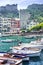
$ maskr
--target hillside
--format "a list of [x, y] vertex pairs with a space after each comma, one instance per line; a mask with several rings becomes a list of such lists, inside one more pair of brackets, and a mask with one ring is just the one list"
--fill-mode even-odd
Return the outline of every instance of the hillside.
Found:
[[17, 4], [15, 4], [9, 5], [9, 4], [5, 6], [0, 6], [0, 16], [5, 17], [19, 17], [19, 13], [17, 8]]
[[32, 19], [36, 19], [40, 22], [43, 22], [43, 4], [31, 4], [33, 5], [29, 5], [27, 8], [27, 9], [30, 13], [31, 14], [30, 21]]

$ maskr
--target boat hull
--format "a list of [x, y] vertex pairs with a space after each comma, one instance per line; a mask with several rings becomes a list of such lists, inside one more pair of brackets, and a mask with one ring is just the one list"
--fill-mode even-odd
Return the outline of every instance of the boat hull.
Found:
[[42, 50], [43, 49], [43, 45], [30, 45], [29, 47], [41, 49]]
[[24, 54], [20, 53], [22, 54], [16, 54], [18, 53], [14, 54], [16, 53], [11, 53], [18, 57], [23, 58], [23, 55], [25, 57], [29, 57], [40, 56], [41, 52], [36, 52], [38, 53], [34, 53]]
[[41, 53], [39, 52], [37, 53], [28, 54], [29, 57], [40, 56]]
[[29, 57], [25, 57], [24, 59], [23, 57], [23, 61], [29, 61]]

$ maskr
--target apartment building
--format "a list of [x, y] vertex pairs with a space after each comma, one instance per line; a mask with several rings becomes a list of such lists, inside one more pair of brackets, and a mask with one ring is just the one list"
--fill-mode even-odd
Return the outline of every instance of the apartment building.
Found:
[[11, 25], [10, 20], [11, 22], [10, 18], [2, 18], [2, 31], [3, 33], [8, 32], [10, 32]]
[[16, 33], [20, 31], [20, 19], [16, 18], [14, 19], [13, 17], [11, 20], [11, 32]]
[[27, 24], [26, 29], [28, 29], [32, 28], [32, 27], [37, 25], [38, 23], [39, 25], [39, 22], [32, 20], [30, 21], [28, 21]]
[[5, 33], [16, 33], [20, 31], [20, 19], [18, 18], [2, 18], [1, 16], [0, 21], [0, 32]]
[[0, 17], [0, 34], [2, 31], [2, 19]]

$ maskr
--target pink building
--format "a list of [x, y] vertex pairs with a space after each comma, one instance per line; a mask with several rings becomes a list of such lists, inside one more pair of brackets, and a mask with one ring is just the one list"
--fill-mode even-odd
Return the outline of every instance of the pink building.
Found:
[[13, 19], [12, 17], [11, 22], [11, 31], [15, 33], [20, 31], [20, 19]]

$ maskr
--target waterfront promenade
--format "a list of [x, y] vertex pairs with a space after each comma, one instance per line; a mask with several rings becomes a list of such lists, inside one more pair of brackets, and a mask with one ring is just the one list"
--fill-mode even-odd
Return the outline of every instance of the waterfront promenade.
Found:
[[28, 33], [29, 32], [23, 33], [20, 34], [24, 36], [24, 35], [27, 36], [25, 35], [37, 36], [43, 36], [43, 32], [30, 32]]
[[14, 35], [25, 36], [29, 35], [30, 37], [30, 35], [33, 36], [43, 36], [43, 30], [42, 32], [38, 31], [40, 32], [28, 32], [16, 33], [5, 33], [1, 35], [4, 36], [10, 36]]

